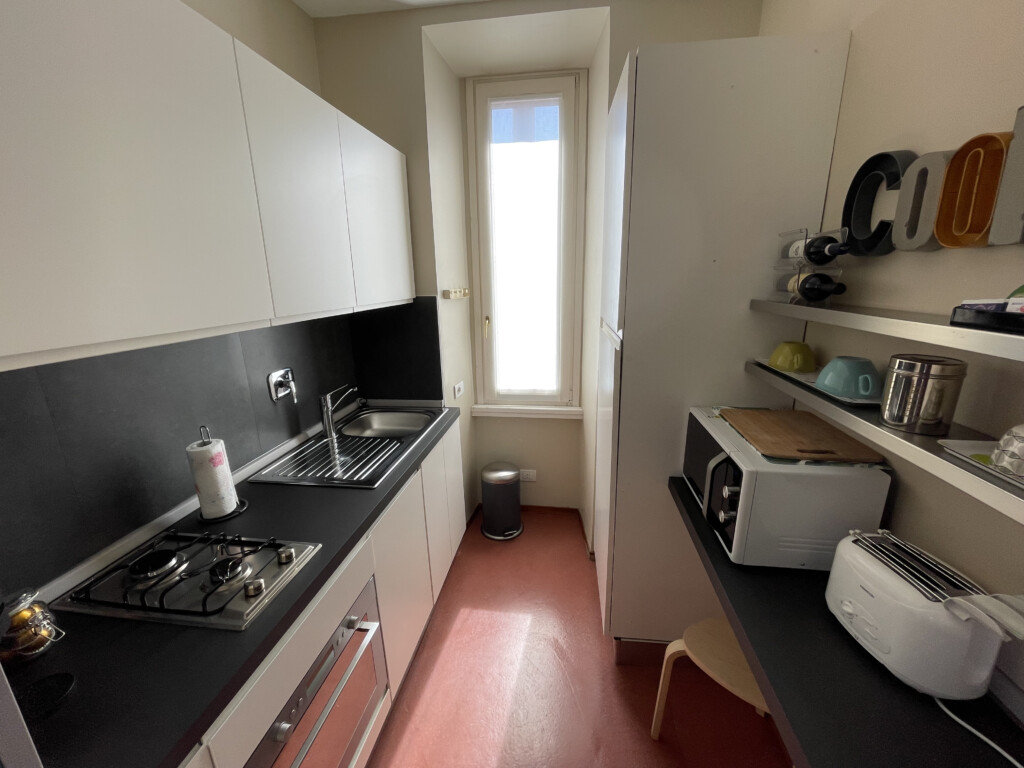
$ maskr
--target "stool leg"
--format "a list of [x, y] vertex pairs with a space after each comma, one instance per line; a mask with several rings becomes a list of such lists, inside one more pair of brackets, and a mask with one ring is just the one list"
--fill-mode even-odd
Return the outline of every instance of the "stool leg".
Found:
[[651, 738], [658, 741], [660, 733], [669, 687], [673, 664], [677, 658], [688, 655], [684, 641], [680, 639], [669, 644], [666, 649], [662, 669], [658, 693], [651, 731]]

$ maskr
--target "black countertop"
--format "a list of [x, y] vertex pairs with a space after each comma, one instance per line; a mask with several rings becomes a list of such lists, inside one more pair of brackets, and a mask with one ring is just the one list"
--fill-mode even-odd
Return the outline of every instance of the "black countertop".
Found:
[[[377, 489], [347, 489], [241, 482], [237, 493], [250, 502], [246, 513], [216, 526], [217, 532], [321, 543], [322, 547], [244, 631], [197, 628], [55, 611], [57, 623], [68, 635], [44, 655], [9, 676], [12, 686], [19, 687], [57, 671], [73, 673], [76, 683], [67, 700], [51, 716], [28, 725], [45, 768], [176, 768], [369, 528], [458, 416], [458, 408], [446, 409], [419, 442], [406, 452], [388, 478]], [[204, 531], [194, 512], [174, 527], [187, 532]]]
[[[1006, 760], [943, 714], [933, 700], [901, 682], [857, 643], [832, 615], [824, 602], [828, 572], [744, 566], [733, 563], [701, 514], [701, 509], [683, 478], [669, 478], [669, 488], [725, 612], [766, 699], [770, 712], [797, 768], [865, 768], [877, 766], [975, 768], [1006, 768]], [[1024, 760], [1024, 733], [990, 696], [967, 702], [944, 702], [955, 712], [1019, 760]]]

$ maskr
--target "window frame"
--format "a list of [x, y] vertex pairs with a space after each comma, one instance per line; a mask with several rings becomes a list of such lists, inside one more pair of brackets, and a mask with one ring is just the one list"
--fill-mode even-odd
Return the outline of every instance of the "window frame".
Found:
[[[562, 71], [495, 77], [466, 78], [467, 169], [471, 262], [474, 283], [473, 328], [476, 403], [489, 406], [579, 407], [582, 347], [583, 266], [586, 152], [587, 70]], [[490, 233], [488, 217], [481, 215], [489, 210], [488, 160], [490, 141], [489, 100], [547, 95], [561, 93], [565, 104], [571, 104], [562, 113], [571, 116], [572, 125], [560, 130], [560, 138], [565, 148], [561, 155], [561, 252], [560, 287], [559, 390], [551, 395], [531, 393], [498, 394], [495, 383], [494, 335], [486, 326], [485, 319], [493, 316], [489, 246]]]

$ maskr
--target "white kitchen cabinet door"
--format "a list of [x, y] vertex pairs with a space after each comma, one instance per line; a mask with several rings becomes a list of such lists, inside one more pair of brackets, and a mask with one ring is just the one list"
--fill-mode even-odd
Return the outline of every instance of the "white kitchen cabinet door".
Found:
[[443, 444], [439, 442], [431, 451], [422, 463], [421, 468], [429, 558], [433, 599], [435, 603], [451, 564], [453, 555], [450, 527], [445, 464], [446, 460]]
[[0, 356], [265, 320], [271, 316], [271, 301], [253, 179], [231, 36], [177, 0], [94, 0], [72, 3], [55, 0], [4, 0], [0, 7], [0, 208], [4, 216], [0, 239]]
[[237, 40], [235, 46], [275, 315], [277, 318], [354, 308], [355, 298], [340, 142], [336, 109]]
[[394, 499], [372, 529], [370, 538], [374, 557], [374, 572], [390, 689], [393, 694], [397, 692], [430, 614], [433, 605], [421, 476], [418, 470]]
[[460, 423], [458, 418], [442, 439], [445, 463], [445, 473], [451, 546], [453, 558], [458, 549], [466, 529], [467, 519], [461, 445]]
[[410, 300], [415, 297], [405, 156], [349, 117], [339, 112], [338, 118], [342, 149], [357, 304], [359, 308]]

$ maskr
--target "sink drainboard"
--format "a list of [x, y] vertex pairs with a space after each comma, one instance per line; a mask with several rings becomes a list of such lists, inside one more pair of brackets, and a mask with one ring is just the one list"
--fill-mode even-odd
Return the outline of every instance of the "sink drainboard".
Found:
[[302, 446], [250, 478], [252, 482], [286, 483], [316, 485], [332, 485], [373, 488], [378, 484], [395, 458], [402, 452], [403, 442], [389, 438], [354, 437], [339, 436], [333, 447], [328, 439], [319, 439]]

